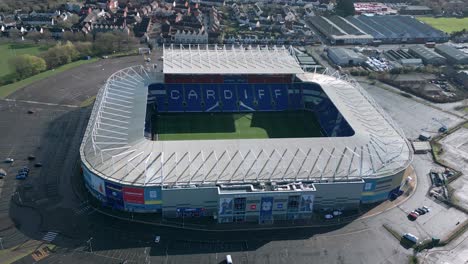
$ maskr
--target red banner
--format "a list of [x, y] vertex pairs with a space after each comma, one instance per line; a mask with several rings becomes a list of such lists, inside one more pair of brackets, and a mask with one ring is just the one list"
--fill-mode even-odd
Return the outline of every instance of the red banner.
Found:
[[124, 187], [122, 188], [123, 194], [123, 200], [128, 203], [143, 204], [144, 204], [144, 189], [142, 188], [138, 188]]

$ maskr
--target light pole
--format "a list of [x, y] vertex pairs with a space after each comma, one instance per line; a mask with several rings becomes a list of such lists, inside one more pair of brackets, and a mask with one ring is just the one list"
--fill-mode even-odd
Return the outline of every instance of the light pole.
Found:
[[92, 247], [92, 243], [93, 237], [92, 237], [86, 242], [88, 245], [89, 249], [91, 253], [93, 252]]

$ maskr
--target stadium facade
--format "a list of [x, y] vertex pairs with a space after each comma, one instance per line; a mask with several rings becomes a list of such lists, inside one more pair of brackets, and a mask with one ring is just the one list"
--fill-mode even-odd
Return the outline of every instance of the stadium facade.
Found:
[[[219, 222], [247, 222], [270, 223], [281, 220], [310, 218], [315, 211], [338, 209], [354, 209], [363, 204], [387, 200], [390, 194], [398, 190], [413, 154], [402, 131], [367, 94], [359, 85], [335, 73], [305, 73], [291, 54], [292, 50], [284, 47], [263, 47], [172, 46], [164, 48], [163, 73], [141, 66], [126, 68], [113, 74], [99, 92], [80, 149], [85, 184], [90, 193], [104, 204], [119, 210], [144, 213], [153, 212], [162, 213], [163, 217], [213, 217]], [[320, 124], [323, 137], [216, 140], [157, 140], [151, 132], [150, 112], [183, 114], [189, 112], [272, 112], [298, 109], [313, 111]]]

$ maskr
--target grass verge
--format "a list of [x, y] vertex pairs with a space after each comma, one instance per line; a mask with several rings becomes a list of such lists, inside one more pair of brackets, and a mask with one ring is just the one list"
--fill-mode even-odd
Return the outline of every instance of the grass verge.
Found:
[[6, 44], [1, 44], [0, 47], [0, 77], [5, 76], [13, 72], [9, 65], [9, 60], [17, 56], [27, 54], [32, 55], [36, 55], [48, 49], [50, 47], [47, 45], [41, 45], [21, 43], [8, 43]]
[[46, 71], [41, 73], [25, 79], [5, 86], [0, 86], [0, 98], [4, 99], [5, 98], [14, 92], [32, 83], [46, 78], [57, 74], [76, 67], [81, 65], [90, 63], [94, 62], [98, 60], [97, 57], [89, 60], [81, 60], [70, 63], [59, 67], [53, 70]]
[[468, 17], [463, 18], [445, 17], [440, 18], [430, 17], [417, 17], [417, 19], [421, 21], [430, 25], [435, 28], [448, 33], [452, 33], [458, 31], [462, 31], [460, 30], [467, 29], [468, 31]]
[[85, 107], [89, 106], [93, 104], [96, 98], [96, 96], [91, 96], [80, 104], [80, 107]]

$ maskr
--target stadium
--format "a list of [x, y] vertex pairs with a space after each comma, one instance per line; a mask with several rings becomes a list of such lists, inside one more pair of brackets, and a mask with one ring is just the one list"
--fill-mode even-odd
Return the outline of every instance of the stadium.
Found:
[[143, 213], [161, 213], [164, 218], [210, 217], [220, 223], [237, 222], [256, 222], [262, 224], [294, 219], [310, 219], [314, 212], [355, 209], [361, 205], [383, 201], [399, 189], [413, 154], [402, 131], [368, 95], [360, 86], [337, 73], [326, 71], [322, 74], [304, 72], [293, 55], [294, 50], [286, 47], [200, 46], [164, 46], [163, 51], [163, 72], [158, 72], [151, 67], [137, 66], [120, 70], [112, 75], [98, 93], [80, 149], [80, 153], [85, 184], [90, 193], [104, 205], [120, 210]]

